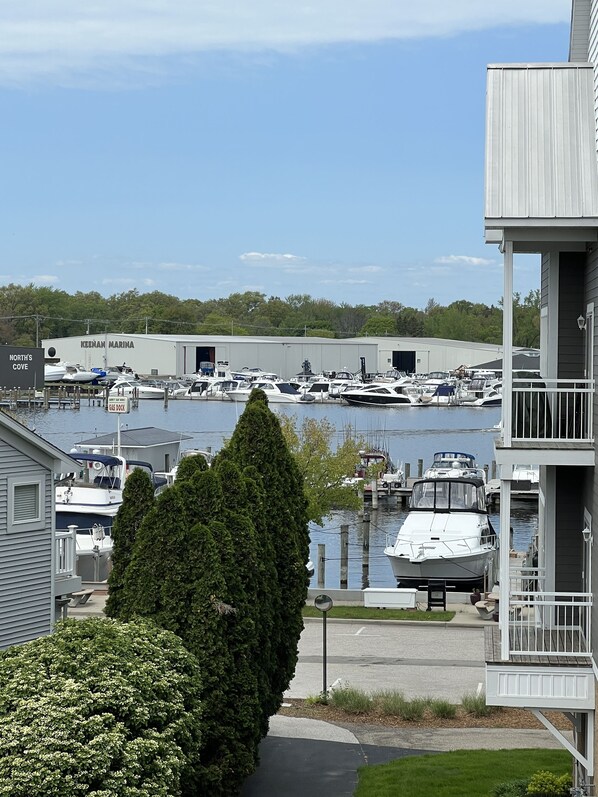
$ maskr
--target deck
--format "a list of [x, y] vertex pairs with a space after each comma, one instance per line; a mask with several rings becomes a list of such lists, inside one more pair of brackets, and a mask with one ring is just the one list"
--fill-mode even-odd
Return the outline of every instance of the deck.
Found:
[[[497, 625], [484, 627], [485, 661], [489, 664], [498, 663], [504, 665], [584, 667], [591, 665], [591, 655], [581, 655], [577, 652], [582, 646], [579, 632], [562, 629], [543, 630], [536, 629], [531, 633], [520, 628], [509, 630], [509, 639], [510, 657], [508, 661], [501, 660], [501, 640], [500, 627]], [[528, 648], [516, 653], [515, 648]], [[536, 652], [528, 652], [533, 648]]]

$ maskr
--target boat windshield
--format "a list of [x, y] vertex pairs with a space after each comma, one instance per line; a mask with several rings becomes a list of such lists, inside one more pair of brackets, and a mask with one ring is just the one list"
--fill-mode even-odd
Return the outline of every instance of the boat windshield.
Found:
[[479, 480], [441, 480], [418, 481], [414, 484], [410, 504], [411, 510], [440, 511], [463, 511], [486, 512], [486, 503], [483, 485]]

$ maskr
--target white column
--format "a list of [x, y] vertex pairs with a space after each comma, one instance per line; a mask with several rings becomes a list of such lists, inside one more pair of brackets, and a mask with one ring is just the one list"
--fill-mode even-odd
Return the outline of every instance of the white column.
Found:
[[503, 466], [501, 468], [500, 495], [500, 528], [499, 589], [499, 622], [501, 634], [501, 660], [509, 660], [509, 592], [510, 580], [509, 576], [510, 562], [510, 519], [512, 466]]
[[511, 447], [512, 435], [512, 394], [513, 376], [512, 372], [513, 332], [513, 245], [512, 241], [505, 241], [503, 255], [504, 264], [503, 311], [503, 358], [502, 401], [502, 431], [503, 443], [506, 448]]

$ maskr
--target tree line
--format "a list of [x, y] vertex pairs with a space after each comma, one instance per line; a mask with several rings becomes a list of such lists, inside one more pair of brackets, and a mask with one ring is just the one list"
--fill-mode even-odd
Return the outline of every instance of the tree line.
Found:
[[[96, 292], [70, 294], [53, 288], [11, 284], [0, 288], [0, 336], [5, 344], [21, 346], [37, 346], [42, 339], [67, 337], [108, 332], [130, 334], [164, 334], [312, 336], [338, 338], [369, 336], [429, 337], [498, 344], [502, 342], [502, 303], [488, 305], [460, 299], [444, 307], [431, 298], [423, 310], [407, 306], [398, 301], [386, 300], [375, 305], [350, 305], [304, 295], [291, 295], [283, 299], [254, 291], [232, 294], [225, 298], [205, 300], [185, 299], [159, 292], [141, 293], [133, 290], [105, 297]], [[524, 297], [516, 293], [513, 300], [514, 326], [514, 345], [526, 347], [539, 347], [540, 307], [540, 291], [534, 290]]]

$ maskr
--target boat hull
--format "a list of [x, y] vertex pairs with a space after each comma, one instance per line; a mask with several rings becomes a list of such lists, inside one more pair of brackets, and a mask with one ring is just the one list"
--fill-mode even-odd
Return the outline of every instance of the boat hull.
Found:
[[451, 584], [464, 584], [481, 583], [487, 575], [492, 573], [496, 560], [496, 549], [492, 547], [465, 555], [450, 557], [432, 557], [419, 560], [415, 559], [410, 559], [406, 556], [398, 556], [394, 553], [393, 548], [386, 548], [384, 552], [390, 562], [395, 577], [399, 583], [416, 581], [420, 584], [425, 584], [430, 580], [444, 580]]

